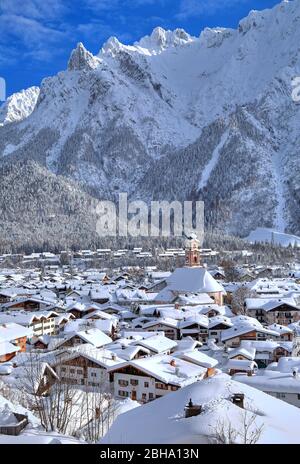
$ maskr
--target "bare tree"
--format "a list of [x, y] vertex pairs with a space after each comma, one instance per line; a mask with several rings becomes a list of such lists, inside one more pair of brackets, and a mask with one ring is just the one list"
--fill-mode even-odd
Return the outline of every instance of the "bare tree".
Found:
[[242, 286], [239, 288], [233, 293], [231, 305], [232, 305], [232, 310], [234, 314], [239, 314], [246, 315], [247, 313], [246, 305], [245, 304], [245, 300], [248, 298], [254, 297], [255, 293], [245, 286]]
[[210, 439], [211, 442], [215, 444], [236, 444], [237, 439], [238, 435], [238, 431], [234, 428], [229, 420], [225, 421], [226, 420], [220, 420], [211, 428], [213, 429], [213, 433]]
[[258, 442], [260, 438], [264, 428], [264, 424], [258, 426], [256, 423], [256, 415], [251, 411], [247, 410], [243, 410], [240, 415], [240, 419], [238, 424], [233, 425], [231, 420], [229, 418], [218, 421], [212, 428], [213, 433], [211, 438], [211, 442], [217, 444], [254, 444]]
[[102, 437], [103, 437], [111, 426], [115, 419], [117, 410], [117, 404], [111, 393], [97, 388], [92, 391], [85, 391], [82, 400], [82, 414], [85, 418], [85, 424], [77, 431], [76, 436], [81, 435], [88, 443], [95, 443]]
[[[89, 385], [88, 382], [82, 387], [81, 407], [80, 414], [83, 420], [76, 433], [77, 436], [81, 436], [90, 443], [95, 443], [108, 431], [115, 419], [117, 410], [117, 403], [114, 398], [108, 376], [104, 368], [102, 374], [96, 385]], [[87, 365], [85, 367], [87, 370]]]
[[221, 265], [223, 269], [225, 274], [225, 278], [228, 282], [232, 282], [239, 281], [240, 279], [240, 275], [236, 267], [235, 262], [229, 259], [225, 259], [221, 261], [220, 265]]
[[[19, 388], [23, 393], [27, 394], [29, 409], [39, 416], [42, 427], [47, 431], [57, 431], [64, 434], [67, 432], [72, 417], [72, 413], [74, 406], [75, 392], [70, 383], [65, 383], [57, 376], [51, 374], [51, 368], [42, 361], [39, 353], [30, 352], [28, 361], [22, 367], [22, 377], [19, 381]], [[46, 370], [49, 370], [48, 376]]]
[[256, 444], [260, 438], [264, 428], [263, 424], [259, 426], [256, 423], [256, 416], [253, 412], [245, 410], [242, 414], [241, 421], [241, 428], [239, 431], [239, 436], [243, 444]]

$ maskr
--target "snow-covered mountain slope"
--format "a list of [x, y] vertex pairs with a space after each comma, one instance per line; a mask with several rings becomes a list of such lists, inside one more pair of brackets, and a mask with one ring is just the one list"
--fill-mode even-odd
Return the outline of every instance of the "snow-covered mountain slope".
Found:
[[49, 248], [68, 249], [75, 245], [84, 248], [87, 243], [96, 243], [98, 237], [95, 231], [97, 222], [99, 218], [97, 211], [98, 201], [81, 190], [72, 182], [60, 176], [56, 176], [34, 161], [28, 160], [23, 162], [20, 161], [0, 168], [0, 183], [1, 187], [0, 204], [1, 217], [0, 226], [0, 232], [1, 246], [5, 248], [12, 245], [17, 249], [30, 250], [34, 247], [45, 250]]
[[0, 163], [13, 163], [17, 160], [33, 159], [54, 174], [68, 177], [99, 198], [109, 198], [120, 192], [127, 192], [133, 197], [145, 199], [205, 199], [207, 220], [211, 225], [245, 236], [258, 227], [278, 228], [280, 232], [300, 233], [300, 166], [299, 161], [300, 105], [292, 100], [292, 79], [300, 74], [300, 0], [284, 1], [271, 10], [254, 11], [241, 21], [237, 30], [217, 28], [204, 30], [199, 38], [191, 36], [181, 29], [169, 32], [157, 27], [151, 35], [130, 46], [121, 44], [116, 38], [109, 39], [95, 57], [80, 44], [72, 51], [67, 70], [43, 81], [35, 108], [24, 120], [0, 126]]
[[0, 126], [6, 124], [17, 121], [21, 121], [28, 117], [33, 111], [35, 107], [39, 94], [39, 87], [31, 87], [26, 90], [16, 93], [7, 99], [0, 109]]
[[262, 242], [273, 243], [285, 247], [292, 246], [296, 247], [300, 247], [300, 237], [284, 233], [280, 233], [275, 230], [262, 228], [258, 228], [254, 231], [252, 231], [246, 239], [248, 241], [251, 243]]

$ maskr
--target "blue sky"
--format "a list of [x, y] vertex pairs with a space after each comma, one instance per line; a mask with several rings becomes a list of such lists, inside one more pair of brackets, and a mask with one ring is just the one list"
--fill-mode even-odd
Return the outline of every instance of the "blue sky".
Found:
[[274, 6], [280, 0], [0, 0], [0, 76], [6, 78], [7, 95], [32, 85], [39, 85], [42, 79], [65, 69], [72, 49], [76, 46], [77, 42], [82, 41], [87, 48], [94, 53], [98, 52], [104, 42], [111, 36], [117, 36], [122, 43], [130, 43], [151, 32], [155, 26], [159, 26], [169, 29], [181, 27], [191, 34], [198, 36], [203, 28], [217, 26], [236, 27], [240, 19], [247, 15], [251, 9], [262, 9]]

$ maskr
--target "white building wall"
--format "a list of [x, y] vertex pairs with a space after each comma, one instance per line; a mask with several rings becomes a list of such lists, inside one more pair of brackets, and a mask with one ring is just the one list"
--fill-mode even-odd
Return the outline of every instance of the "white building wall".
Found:
[[276, 398], [286, 402], [290, 404], [299, 408], [300, 406], [300, 392], [299, 394], [295, 393], [291, 393], [275, 392], [263, 391], [266, 393]]
[[[136, 401], [150, 401], [156, 397], [155, 381], [153, 378], [121, 373], [115, 373], [114, 378], [114, 392], [116, 397], [127, 397], [132, 398], [132, 391], [136, 392]], [[133, 385], [136, 381], [138, 385]], [[145, 387], [145, 383], [149, 385]], [[124, 391], [124, 394], [120, 393]], [[153, 398], [150, 398], [152, 394]]]
[[106, 370], [102, 368], [88, 367], [87, 372], [87, 382], [89, 386], [100, 386], [104, 388], [109, 382], [109, 378], [108, 374]]
[[[136, 401], [146, 402], [150, 401], [156, 398], [164, 395], [173, 391], [172, 387], [169, 385], [165, 388], [157, 388], [157, 384], [163, 383], [158, 381], [151, 377], [146, 377], [122, 373], [114, 373], [114, 393], [116, 397], [126, 397], [133, 398], [133, 392], [136, 392]], [[137, 384], [135, 385], [135, 381]]]

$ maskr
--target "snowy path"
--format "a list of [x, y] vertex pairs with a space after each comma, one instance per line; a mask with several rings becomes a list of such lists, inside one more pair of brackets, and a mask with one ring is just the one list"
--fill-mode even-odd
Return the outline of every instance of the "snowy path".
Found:
[[220, 141], [219, 143], [214, 150], [211, 158], [207, 165], [205, 167], [202, 173], [201, 178], [198, 185], [198, 189], [200, 190], [204, 188], [207, 184], [211, 174], [213, 170], [217, 164], [219, 159], [220, 153], [228, 137], [228, 132], [226, 131], [222, 136]]
[[280, 156], [280, 152], [277, 152], [272, 159], [274, 180], [275, 184], [275, 191], [277, 200], [276, 215], [275, 219], [274, 228], [279, 232], [285, 232], [286, 226], [286, 222], [284, 217], [285, 213], [285, 204], [284, 193], [285, 191], [283, 173], [283, 168], [281, 164]]

